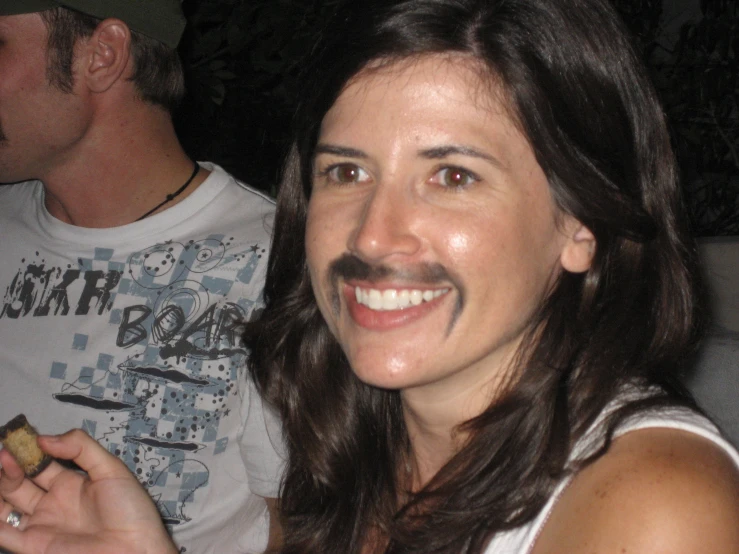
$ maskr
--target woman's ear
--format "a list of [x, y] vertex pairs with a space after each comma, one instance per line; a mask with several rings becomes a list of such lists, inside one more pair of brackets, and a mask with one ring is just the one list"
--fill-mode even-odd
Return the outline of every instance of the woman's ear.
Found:
[[589, 229], [576, 219], [570, 216], [566, 216], [566, 220], [563, 228], [566, 238], [566, 242], [562, 250], [560, 259], [563, 269], [572, 273], [581, 273], [586, 271], [590, 268], [595, 252], [596, 246], [596, 240], [593, 234]]

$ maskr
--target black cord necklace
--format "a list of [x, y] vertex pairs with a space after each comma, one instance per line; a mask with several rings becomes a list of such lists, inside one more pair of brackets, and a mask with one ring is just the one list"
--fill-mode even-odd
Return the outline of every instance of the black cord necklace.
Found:
[[167, 195], [163, 201], [147, 212], [136, 220], [134, 221], [137, 222], [147, 217], [157, 210], [177, 197], [189, 186], [199, 172], [200, 168], [197, 162], [195, 162], [193, 172], [184, 184], [177, 190], [173, 193]]

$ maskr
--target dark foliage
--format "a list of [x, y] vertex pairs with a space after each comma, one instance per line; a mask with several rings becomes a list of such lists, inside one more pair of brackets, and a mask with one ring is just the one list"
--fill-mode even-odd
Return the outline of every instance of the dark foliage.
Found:
[[299, 62], [310, 50], [321, 22], [325, 20], [336, 0], [273, 0], [267, 1], [243, 0], [185, 0], [183, 4], [189, 23], [180, 48], [185, 67], [188, 97], [174, 119], [186, 150], [198, 159], [214, 161], [254, 186], [274, 194], [290, 130], [293, 102], [300, 89], [298, 78]]
[[667, 41], [664, 29], [663, 0], [613, 0], [638, 40], [654, 82], [660, 93], [670, 122], [673, 141], [681, 166], [684, 192], [691, 216], [694, 231], [697, 236], [739, 235], [739, 4], [734, 0], [704, 0], [700, 2], [701, 18], [683, 23], [676, 41]]

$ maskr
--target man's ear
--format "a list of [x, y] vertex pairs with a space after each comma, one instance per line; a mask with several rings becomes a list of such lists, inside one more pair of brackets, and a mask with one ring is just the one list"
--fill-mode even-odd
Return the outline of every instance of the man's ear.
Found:
[[565, 216], [566, 219], [562, 228], [566, 238], [566, 242], [562, 250], [560, 259], [563, 269], [572, 273], [581, 273], [587, 271], [590, 267], [595, 253], [596, 245], [596, 240], [590, 229], [585, 226], [576, 219], [570, 216]]
[[105, 92], [122, 77], [129, 63], [130, 57], [131, 33], [129, 27], [122, 21], [111, 17], [100, 22], [91, 36], [86, 43], [86, 50], [85, 65], [82, 69], [84, 73], [84, 79], [89, 89], [94, 92]]

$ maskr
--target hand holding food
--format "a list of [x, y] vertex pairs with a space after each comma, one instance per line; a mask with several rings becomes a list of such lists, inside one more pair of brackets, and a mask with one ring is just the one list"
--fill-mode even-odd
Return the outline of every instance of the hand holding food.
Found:
[[[18, 554], [149, 554], [176, 554], [178, 550], [169, 538], [156, 508], [148, 495], [124, 464], [82, 431], [76, 430], [60, 436], [42, 436], [37, 439], [32, 427], [20, 416], [0, 429], [0, 439], [5, 447], [0, 453], [2, 472], [0, 476], [0, 547]], [[74, 461], [86, 474], [65, 468], [50, 457]]]

